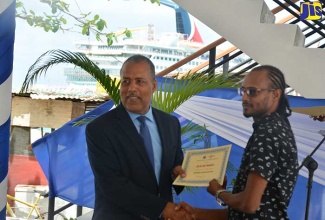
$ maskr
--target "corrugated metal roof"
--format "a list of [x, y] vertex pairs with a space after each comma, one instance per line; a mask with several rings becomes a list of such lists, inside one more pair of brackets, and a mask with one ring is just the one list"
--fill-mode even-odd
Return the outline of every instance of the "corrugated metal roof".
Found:
[[[104, 93], [100, 91], [96, 90], [96, 86], [74, 85], [70, 84], [72, 85], [62, 86], [37, 85], [35, 85], [29, 88], [27, 92], [24, 96], [28, 96], [27, 93], [33, 99], [72, 99], [84, 101], [93, 101], [104, 102], [107, 97], [108, 97], [107, 93]], [[19, 94], [19, 90], [17, 89], [18, 90], [13, 90], [13, 94]]]

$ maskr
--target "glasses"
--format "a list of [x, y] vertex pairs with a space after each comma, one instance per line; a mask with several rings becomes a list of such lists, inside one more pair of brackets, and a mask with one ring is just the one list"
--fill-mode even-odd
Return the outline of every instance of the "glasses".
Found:
[[246, 94], [246, 95], [250, 97], [254, 97], [258, 96], [258, 94], [262, 91], [274, 91], [277, 89], [260, 89], [252, 87], [248, 88], [240, 87], [242, 88], [238, 88], [238, 94], [242, 96], [243, 96], [245, 92]]

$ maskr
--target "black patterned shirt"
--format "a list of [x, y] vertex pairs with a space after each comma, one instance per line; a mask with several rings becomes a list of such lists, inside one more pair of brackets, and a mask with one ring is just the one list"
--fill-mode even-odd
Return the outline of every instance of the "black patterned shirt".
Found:
[[282, 220], [289, 219], [287, 213], [287, 207], [291, 198], [298, 174], [298, 170], [297, 149], [293, 133], [290, 126], [287, 121], [282, 118], [278, 113], [274, 113], [265, 117], [259, 121], [253, 123], [254, 131], [248, 142], [244, 152], [239, 171], [233, 189], [233, 194], [238, 193], [244, 190], [247, 180], [249, 172], [254, 171], [266, 179], [268, 183], [261, 199], [261, 203], [259, 208], [255, 213], [251, 214], [243, 213], [230, 208], [229, 211], [229, 220], [254, 220], [269, 219]]

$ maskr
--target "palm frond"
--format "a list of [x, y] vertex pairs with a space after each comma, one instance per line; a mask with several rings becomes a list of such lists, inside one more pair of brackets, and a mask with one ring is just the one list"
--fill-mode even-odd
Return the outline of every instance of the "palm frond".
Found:
[[227, 168], [226, 169], [226, 173], [229, 174], [233, 173], [234, 172], [238, 172], [238, 170], [232, 162], [228, 161]]
[[195, 194], [197, 190], [198, 192], [199, 188], [200, 187], [194, 186], [185, 186], [184, 189], [184, 191], [188, 191], [189, 192]]
[[154, 94], [152, 101], [152, 105], [157, 108], [168, 113], [171, 113], [177, 109], [180, 105], [190, 98], [204, 91], [212, 89], [221, 88], [228, 88], [233, 86], [234, 82], [227, 77], [223, 75], [210, 75], [203, 73], [195, 73], [197, 74], [186, 75], [179, 80], [167, 78], [165, 80], [160, 86]]
[[80, 120], [74, 122], [72, 126], [74, 127], [77, 126], [84, 126], [91, 122], [93, 119], [97, 117], [97, 115], [90, 115], [87, 117], [83, 118]]
[[181, 127], [181, 133], [183, 138], [190, 138], [190, 136], [194, 133], [201, 133], [205, 132], [206, 128], [203, 126], [194, 123], [193, 124], [191, 120], [190, 122], [189, 122], [185, 125]]
[[103, 87], [107, 93], [108, 93], [115, 104], [120, 104], [119, 89], [119, 83], [120, 82], [116, 83], [116, 79], [113, 79], [102, 70], [84, 54], [61, 50], [50, 50], [41, 55], [36, 61], [29, 69], [24, 81], [20, 93], [27, 92], [28, 88], [42, 75], [46, 75], [47, 70], [51, 67], [57, 64], [66, 63], [73, 64], [81, 68], [87, 72], [95, 78]]

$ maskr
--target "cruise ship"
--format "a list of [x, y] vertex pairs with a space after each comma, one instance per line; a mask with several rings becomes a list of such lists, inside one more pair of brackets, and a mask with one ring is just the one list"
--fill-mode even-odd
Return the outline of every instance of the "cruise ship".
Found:
[[[119, 73], [122, 63], [129, 57], [136, 54], [141, 54], [151, 59], [155, 66], [156, 72], [157, 73], [190, 55], [205, 45], [200, 42], [195, 42], [190, 40], [184, 34], [178, 33], [164, 33], [158, 38], [154, 36], [153, 30], [153, 25], [149, 25], [148, 30], [148, 36], [146, 39], [132, 38], [126, 38], [118, 41], [111, 46], [107, 46], [106, 44], [96, 41], [92, 42], [84, 41], [76, 41], [74, 51], [86, 54], [88, 58], [98, 65], [103, 70], [112, 77], [119, 77]], [[68, 84], [69, 83], [87, 85], [96, 83], [96, 80], [89, 74], [80, 68], [71, 66], [64, 69]], [[203, 55], [189, 62], [171, 74], [184, 73], [197, 66], [208, 59], [208, 55]]]
[[[74, 44], [75, 45], [74, 52], [79, 52], [87, 55], [87, 57], [95, 63], [108, 74], [112, 77], [119, 77], [119, 73], [122, 63], [129, 57], [135, 54], [141, 54], [146, 56], [151, 59], [155, 66], [156, 74], [161, 71], [192, 54], [201, 48], [205, 46], [193, 18], [183, 9], [171, 1], [167, 0], [161, 0], [160, 3], [174, 9], [176, 14], [176, 33], [166, 33], [156, 34], [154, 24], [149, 24], [145, 27], [141, 28], [130, 29], [133, 36], [129, 38], [125, 36], [120, 38], [110, 46], [103, 42], [97, 41], [75, 41]], [[82, 69], [71, 65], [64, 69], [64, 73], [68, 84], [89, 85], [95, 85], [96, 81], [93, 77]], [[179, 68], [170, 74], [185, 73], [202, 63], [208, 60], [208, 54], [204, 54]]]
[[[182, 8], [170, 0], [159, 0], [160, 4], [173, 8], [175, 12], [176, 33], [167, 33], [157, 34], [153, 24], [148, 24], [146, 27], [130, 29], [132, 33], [132, 37], [121, 37], [109, 47], [105, 42], [95, 41], [75, 41], [74, 44], [75, 45], [74, 52], [79, 52], [87, 55], [87, 57], [99, 66], [103, 70], [113, 78], [119, 78], [119, 71], [124, 61], [129, 57], [135, 54], [141, 54], [146, 56], [151, 59], [155, 66], [156, 73], [158, 73], [190, 55], [205, 46], [201, 36], [196, 25], [193, 17]], [[64, 73], [68, 84], [88, 86], [97, 85], [96, 80], [88, 73], [82, 69], [71, 65], [64, 69]], [[208, 53], [196, 58], [170, 73], [167, 76], [186, 73], [209, 59]], [[228, 63], [230, 68], [235, 66], [248, 58], [244, 53], [238, 57], [233, 59]], [[222, 67], [215, 71], [222, 73]], [[216, 53], [222, 52], [217, 49]]]

